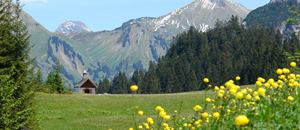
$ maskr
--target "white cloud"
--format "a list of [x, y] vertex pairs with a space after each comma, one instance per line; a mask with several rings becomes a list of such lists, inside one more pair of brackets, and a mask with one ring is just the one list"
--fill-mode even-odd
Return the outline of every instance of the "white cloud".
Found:
[[48, 0], [21, 0], [19, 1], [23, 4], [44, 4], [48, 3]]

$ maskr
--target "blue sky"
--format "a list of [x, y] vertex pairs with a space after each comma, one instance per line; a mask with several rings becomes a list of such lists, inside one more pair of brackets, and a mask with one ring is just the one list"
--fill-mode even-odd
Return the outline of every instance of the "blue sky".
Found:
[[[145, 16], [153, 17], [157, 17], [168, 13], [193, 1], [194, 0], [21, 0], [24, 5], [23, 9], [32, 16], [36, 20], [50, 31], [54, 31], [60, 24], [66, 20], [78, 20], [84, 22], [90, 28], [94, 31], [109, 30], [119, 27], [122, 23], [127, 21], [130, 19], [137, 18]], [[254, 9], [267, 3], [270, 0], [233, 0], [239, 3], [250, 9]]]

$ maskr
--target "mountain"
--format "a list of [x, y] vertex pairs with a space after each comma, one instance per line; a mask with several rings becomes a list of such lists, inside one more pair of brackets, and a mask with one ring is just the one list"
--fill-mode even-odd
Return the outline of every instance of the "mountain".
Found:
[[219, 20], [222, 21], [229, 20], [232, 15], [236, 15], [241, 19], [245, 18], [249, 11], [249, 10], [244, 7], [229, 0], [196, 0], [185, 6], [167, 14], [157, 18], [149, 17], [144, 17], [130, 20], [122, 24], [122, 26], [110, 31], [90, 32], [83, 23], [78, 23], [70, 21], [65, 22], [57, 29], [56, 33], [52, 33], [46, 30], [35, 21], [31, 24], [28, 25], [29, 31], [32, 36], [31, 41], [34, 46], [32, 50], [32, 55], [38, 57], [36, 63], [39, 68], [42, 68], [44, 73], [48, 73], [51, 68], [57, 59], [62, 63], [64, 76], [72, 83], [76, 83], [80, 77], [82, 72], [86, 69], [93, 79], [97, 81], [101, 78], [106, 77], [111, 78], [120, 71], [126, 72], [128, 76], [132, 74], [134, 70], [143, 68], [147, 70], [149, 61], [156, 61], [162, 56], [163, 56], [170, 47], [173, 38], [178, 34], [189, 29], [190, 26], [194, 26], [197, 30], [206, 31], [214, 27], [215, 23]]
[[[256, 81], [256, 77], [260, 76], [267, 77], [278, 77], [272, 71], [288, 62], [287, 58], [282, 58], [285, 54], [285, 52], [290, 52], [294, 50], [298, 50], [300, 43], [296, 40], [281, 42], [281, 36], [279, 36], [277, 32], [264, 28], [250, 28], [246, 29], [243, 24], [239, 23], [238, 18], [234, 17], [231, 20], [223, 24], [222, 23], [213, 29], [205, 33], [200, 32], [192, 28], [185, 32], [177, 36], [176, 41], [168, 51], [164, 58], [158, 61], [158, 64], [150, 63], [149, 69], [145, 72], [135, 71], [129, 82], [133, 82], [140, 86], [139, 93], [145, 94], [154, 93], [174, 93], [188, 91], [195, 91], [205, 89], [208, 84], [199, 81], [206, 77], [213, 77], [213, 80], [208, 83], [213, 85], [221, 84], [236, 76], [237, 74], [242, 77], [242, 80], [238, 81], [239, 85], [245, 85]], [[105, 92], [112, 93], [128, 93], [128, 90], [122, 88], [122, 85], [117, 85], [124, 80], [121, 80], [122, 75], [117, 75], [111, 83], [110, 88]]]
[[286, 34], [287, 34], [292, 31], [293, 32], [297, 32], [299, 31], [298, 26], [300, 26], [299, 21], [299, 14], [296, 14], [300, 12], [300, 0], [271, 0], [269, 3], [250, 12], [247, 16], [244, 21], [245, 21], [246, 26], [250, 27], [255, 26], [261, 26], [266, 27], [273, 28], [280, 31], [281, 33]]
[[195, 0], [190, 4], [182, 8], [180, 8], [166, 15], [153, 20], [154, 31], [158, 31], [165, 32], [171, 30], [180, 30], [178, 31], [187, 30], [190, 26], [194, 26], [197, 30], [205, 31], [214, 26], [217, 20], [218, 19], [222, 21], [227, 20], [233, 15], [237, 15], [241, 18], [243, 18], [247, 15], [249, 11], [244, 7], [233, 2], [228, 0]]
[[63, 23], [57, 28], [56, 33], [65, 34], [79, 33], [82, 32], [89, 32], [92, 30], [88, 28], [83, 22], [79, 21], [66, 21]]
[[67, 84], [74, 84], [74, 81], [81, 79], [80, 75], [83, 71], [85, 69], [84, 64], [88, 62], [86, 57], [75, 50], [71, 44], [71, 40], [63, 36], [50, 32], [41, 25], [25, 12], [22, 12], [22, 17], [30, 35], [30, 43], [31, 47], [30, 56], [34, 60], [34, 64], [37, 69], [41, 69], [45, 77], [55, 66], [56, 60], [59, 60], [62, 66], [62, 71], [63, 75], [66, 80]]

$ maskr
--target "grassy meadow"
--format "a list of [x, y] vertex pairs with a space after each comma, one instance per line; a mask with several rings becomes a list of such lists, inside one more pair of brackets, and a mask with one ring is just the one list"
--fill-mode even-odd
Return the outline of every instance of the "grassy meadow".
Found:
[[[235, 129], [239, 130], [250, 129], [300, 129], [300, 108], [300, 100], [298, 87], [300, 87], [300, 74], [292, 74], [288, 69], [284, 68], [285, 76], [279, 68], [276, 73], [280, 74], [278, 81], [271, 79], [258, 78], [254, 86], [240, 86], [235, 84], [233, 80], [228, 81], [221, 87], [216, 86], [213, 90], [209, 91], [169, 94], [138, 95], [134, 94], [114, 95], [94, 95], [72, 94], [54, 94], [36, 93], [36, 105], [39, 129], [48, 130], [106, 130], [110, 129], [115, 130], [151, 129], [177, 130], [178, 129], [186, 130], [209, 129]], [[145, 113], [138, 115], [138, 111]], [[209, 82], [208, 79], [203, 82]]]
[[[91, 130], [95, 129], [100, 130], [105, 130], [109, 129], [118, 130], [125, 130], [132, 126], [133, 126], [133, 119], [132, 115], [133, 111], [143, 110], [147, 116], [156, 115], [154, 110], [155, 106], [159, 105], [164, 106], [166, 110], [172, 111], [181, 109], [181, 114], [187, 114], [193, 112], [192, 106], [203, 103], [206, 96], [210, 96], [212, 92], [189, 92], [191, 93], [169, 94], [141, 95], [93, 95], [71, 94], [50, 94], [38, 93], [36, 96], [37, 108], [37, 114], [39, 121], [39, 125], [41, 129], [46, 130]], [[139, 108], [135, 109], [137, 105]]]

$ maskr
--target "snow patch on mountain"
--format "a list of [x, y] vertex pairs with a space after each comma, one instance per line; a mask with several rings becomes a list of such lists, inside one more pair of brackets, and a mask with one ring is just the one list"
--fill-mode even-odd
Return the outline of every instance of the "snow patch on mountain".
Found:
[[202, 6], [201, 7], [205, 9], [213, 10], [214, 9], [216, 5], [216, 1], [214, 2], [211, 0], [199, 0], [195, 2], [201, 2], [194, 5], [201, 4]]
[[155, 25], [154, 30], [155, 32], [158, 31], [159, 28], [166, 26], [167, 21], [168, 22], [173, 25], [177, 25], [177, 29], [178, 28], [180, 23], [178, 23], [177, 19], [176, 21], [172, 20], [171, 22], [169, 21], [168, 20], [175, 16], [177, 16], [181, 14], [183, 12], [189, 8], [189, 6], [184, 6], [186, 7], [179, 8], [172, 12], [164, 16], [162, 16], [157, 19], [156, 19], [153, 21]]
[[89, 32], [92, 30], [88, 28], [83, 22], [79, 21], [67, 21], [63, 23], [57, 28], [56, 32], [59, 33], [65, 34], [76, 33], [85, 32]]
[[[152, 23], [154, 23], [154, 29], [153, 27], [154, 33], [158, 31], [162, 28], [164, 28], [168, 26], [173, 26], [177, 28], [181, 28], [185, 30], [189, 28], [190, 26], [194, 26], [200, 30], [205, 31], [209, 28], [209, 23], [200, 23], [195, 24], [195, 22], [192, 17], [196, 17], [199, 13], [199, 11], [203, 12], [203, 11], [207, 12], [211, 12], [215, 10], [217, 10], [221, 8], [225, 8], [228, 4], [234, 5], [235, 8], [232, 8], [232, 10], [236, 10], [236, 12], [240, 12], [240, 11], [244, 12], [248, 12], [248, 10], [242, 6], [236, 3], [231, 0], [194, 0], [192, 3], [181, 8], [179, 8], [172, 12], [166, 15], [153, 20]], [[190, 12], [194, 12], [194, 14], [189, 14]], [[178, 19], [178, 17], [183, 18], [185, 19]]]

